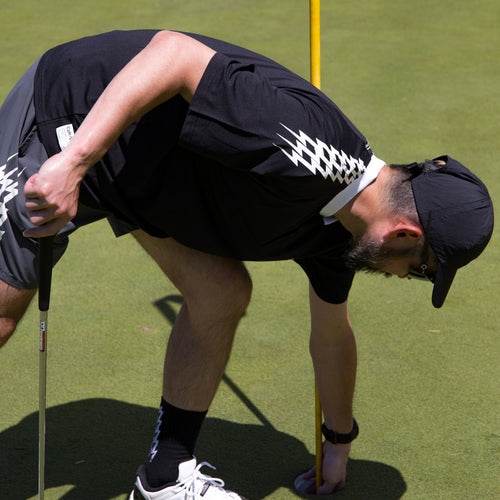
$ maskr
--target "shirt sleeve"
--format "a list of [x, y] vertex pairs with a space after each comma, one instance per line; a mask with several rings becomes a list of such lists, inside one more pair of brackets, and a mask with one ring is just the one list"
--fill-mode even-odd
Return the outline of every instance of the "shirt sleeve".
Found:
[[339, 262], [338, 258], [332, 260], [326, 256], [320, 256], [316, 257], [300, 259], [295, 259], [305, 272], [311, 285], [318, 297], [328, 303], [339, 304], [346, 301], [354, 278], [354, 271], [348, 269]]
[[[228, 167], [250, 170], [255, 173], [294, 176], [308, 176], [320, 173], [308, 166], [309, 156], [300, 162], [294, 162], [292, 156], [294, 152], [290, 144], [301, 140], [301, 136], [308, 138], [305, 150], [323, 147], [323, 140], [351, 156], [358, 157], [360, 152], [354, 149], [363, 149], [366, 141], [329, 98], [306, 81], [278, 65], [269, 67], [257, 59], [254, 64], [246, 60], [243, 62], [217, 52], [209, 63], [190, 105], [180, 136], [180, 145], [200, 155], [208, 157]], [[286, 151], [291, 155], [287, 159], [282, 151]], [[300, 137], [289, 135], [292, 130]]]

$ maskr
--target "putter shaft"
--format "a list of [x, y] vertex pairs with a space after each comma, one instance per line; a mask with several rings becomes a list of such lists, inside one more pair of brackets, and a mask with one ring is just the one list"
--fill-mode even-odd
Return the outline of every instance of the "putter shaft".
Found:
[[45, 480], [45, 442], [46, 420], [46, 396], [47, 362], [47, 326], [52, 274], [52, 237], [48, 237], [39, 239], [38, 269], [40, 325], [39, 332], [39, 436], [38, 477], [38, 500], [44, 500]]
[[45, 416], [46, 404], [46, 382], [47, 360], [47, 323], [48, 311], [40, 311], [39, 366], [39, 454], [38, 461], [39, 465], [38, 478], [38, 496], [39, 500], [43, 500], [45, 487], [44, 483], [45, 473], [45, 442], [46, 420]]

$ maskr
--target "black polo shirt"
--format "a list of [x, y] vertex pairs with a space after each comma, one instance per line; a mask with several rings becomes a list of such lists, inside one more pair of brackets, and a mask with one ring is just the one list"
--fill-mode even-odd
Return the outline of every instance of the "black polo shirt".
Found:
[[[207, 68], [190, 106], [179, 95], [157, 107], [128, 128], [99, 163], [90, 169], [81, 186], [81, 201], [89, 206], [104, 207], [118, 217], [158, 237], [170, 236], [187, 246], [218, 255], [244, 260], [271, 260], [294, 259], [303, 267], [318, 295], [326, 301], [337, 303], [346, 300], [354, 274], [344, 266], [342, 256], [350, 242], [350, 235], [340, 223], [323, 217], [320, 212], [329, 201], [362, 175], [374, 157], [366, 140], [334, 103], [308, 82], [267, 58], [236, 46], [198, 35], [188, 34], [217, 51]], [[41, 139], [50, 156], [61, 150], [68, 125], [75, 131], [106, 86], [120, 69], [150, 41], [156, 31], [134, 31], [109, 33], [71, 42], [48, 51], [40, 61], [35, 82], [36, 117]]]

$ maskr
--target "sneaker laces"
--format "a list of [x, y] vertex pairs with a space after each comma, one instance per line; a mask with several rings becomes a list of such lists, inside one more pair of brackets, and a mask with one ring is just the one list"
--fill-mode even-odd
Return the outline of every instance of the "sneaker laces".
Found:
[[[190, 477], [183, 481], [178, 483], [178, 488], [185, 489], [188, 495], [195, 500], [202, 497], [209, 487], [212, 487], [222, 491], [226, 494], [228, 499], [242, 500], [240, 496], [233, 492], [228, 491], [224, 489], [225, 482], [219, 478], [215, 478], [201, 473], [200, 470], [204, 465], [214, 470], [217, 469], [208, 462], [201, 462], [195, 469]], [[200, 492], [197, 494], [196, 485], [197, 481], [201, 481], [203, 485]]]

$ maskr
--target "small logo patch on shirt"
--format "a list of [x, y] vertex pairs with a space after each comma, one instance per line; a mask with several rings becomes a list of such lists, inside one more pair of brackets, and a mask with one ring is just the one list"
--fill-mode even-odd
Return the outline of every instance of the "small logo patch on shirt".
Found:
[[72, 124], [67, 124], [57, 128], [56, 131], [58, 141], [61, 151], [65, 149], [74, 135], [75, 134], [74, 129]]

